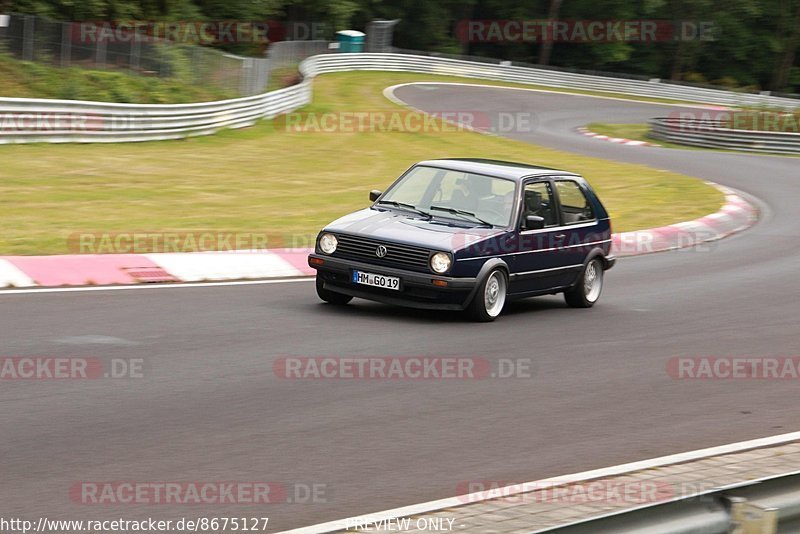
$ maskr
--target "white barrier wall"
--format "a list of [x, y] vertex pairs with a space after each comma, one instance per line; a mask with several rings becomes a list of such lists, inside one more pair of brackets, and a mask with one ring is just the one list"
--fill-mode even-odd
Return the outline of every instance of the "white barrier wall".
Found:
[[251, 125], [261, 118], [268, 118], [300, 108], [311, 102], [313, 77], [319, 74], [358, 70], [395, 71], [437, 74], [540, 85], [550, 87], [604, 91], [620, 94], [718, 104], [726, 106], [761, 106], [792, 108], [800, 105], [800, 100], [762, 95], [748, 94], [635, 80], [433, 57], [402, 54], [365, 54], [327, 54], [310, 57], [299, 66], [304, 80], [298, 85], [254, 96], [206, 103], [163, 105], [123, 104], [81, 101], [38, 99], [0, 98], [0, 143], [52, 142], [123, 142], [174, 139], [200, 135], [209, 135], [226, 128], [238, 128]]

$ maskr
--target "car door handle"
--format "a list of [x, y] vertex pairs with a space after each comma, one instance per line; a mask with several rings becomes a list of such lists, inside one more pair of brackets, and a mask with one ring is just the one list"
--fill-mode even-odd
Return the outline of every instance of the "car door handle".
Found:
[[557, 234], [553, 237], [556, 239], [560, 240], [566, 238], [566, 234]]

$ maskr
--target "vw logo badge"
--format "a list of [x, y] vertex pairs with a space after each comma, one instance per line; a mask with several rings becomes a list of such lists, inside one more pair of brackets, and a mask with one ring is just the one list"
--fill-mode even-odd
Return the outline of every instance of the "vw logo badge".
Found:
[[387, 252], [387, 248], [383, 245], [379, 245], [376, 250], [375, 253], [377, 257], [382, 258], [386, 256]]

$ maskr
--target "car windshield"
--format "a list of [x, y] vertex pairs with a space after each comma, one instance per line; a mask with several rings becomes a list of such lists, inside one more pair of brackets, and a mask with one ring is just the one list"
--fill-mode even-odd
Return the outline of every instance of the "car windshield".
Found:
[[382, 203], [405, 209], [402, 205], [411, 206], [437, 217], [447, 217], [478, 225], [487, 223], [496, 226], [508, 226], [513, 212], [514, 200], [515, 182], [511, 180], [425, 166], [418, 166], [413, 168], [382, 197]]

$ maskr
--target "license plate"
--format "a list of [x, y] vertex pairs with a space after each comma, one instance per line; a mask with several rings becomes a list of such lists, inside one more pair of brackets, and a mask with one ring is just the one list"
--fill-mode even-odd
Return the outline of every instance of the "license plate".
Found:
[[353, 283], [372, 286], [387, 289], [396, 290], [400, 290], [400, 278], [396, 277], [358, 271], [353, 271], [352, 279]]

